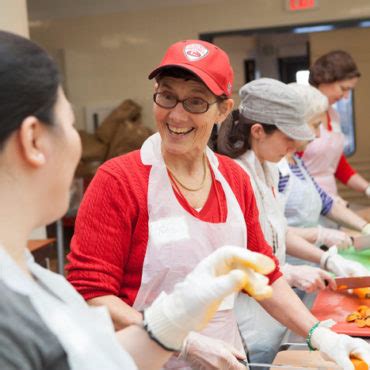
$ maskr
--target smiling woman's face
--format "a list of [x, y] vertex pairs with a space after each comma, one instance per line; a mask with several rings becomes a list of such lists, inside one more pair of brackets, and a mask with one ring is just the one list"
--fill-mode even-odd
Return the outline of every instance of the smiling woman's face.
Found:
[[207, 112], [199, 114], [190, 113], [184, 109], [182, 103], [178, 103], [174, 108], [169, 109], [163, 108], [154, 103], [153, 108], [157, 127], [162, 139], [162, 150], [165, 155], [186, 155], [190, 157], [202, 156], [207, 144], [214, 124], [223, 121], [232, 108], [231, 98], [221, 103], [215, 103], [217, 99], [215, 95], [210, 92], [202, 82], [194, 80], [187, 80], [171, 77], [163, 77], [159, 82], [156, 88], [156, 92], [174, 95], [177, 99], [182, 100], [189, 98], [201, 98], [210, 104]]

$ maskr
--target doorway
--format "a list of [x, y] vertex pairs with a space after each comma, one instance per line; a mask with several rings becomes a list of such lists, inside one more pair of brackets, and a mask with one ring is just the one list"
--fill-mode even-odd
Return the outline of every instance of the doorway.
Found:
[[297, 82], [297, 72], [307, 70], [309, 69], [309, 59], [308, 54], [304, 56], [300, 56], [286, 57], [278, 58], [279, 78], [282, 82], [286, 83]]

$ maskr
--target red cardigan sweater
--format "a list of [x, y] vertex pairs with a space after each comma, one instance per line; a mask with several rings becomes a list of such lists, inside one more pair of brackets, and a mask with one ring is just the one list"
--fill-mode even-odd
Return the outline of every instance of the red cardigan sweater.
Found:
[[[129, 305], [133, 305], [141, 282], [142, 271], [148, 237], [148, 223], [147, 192], [150, 167], [141, 163], [140, 150], [109, 160], [101, 166], [86, 192], [78, 213], [71, 245], [71, 252], [68, 256], [68, 279], [85, 299], [106, 295], [116, 295]], [[270, 256], [275, 260], [277, 267], [269, 276], [270, 284], [281, 276], [277, 261], [263, 236], [258, 219], [258, 213], [252, 188], [247, 174], [233, 161], [226, 157], [217, 155], [219, 162], [219, 169], [230, 185], [243, 212], [247, 226], [249, 249]], [[196, 217], [209, 222], [225, 222], [227, 211], [225, 195], [220, 184], [215, 182], [222, 201], [217, 202], [215, 189], [212, 188], [206, 204]], [[190, 212], [190, 206], [180, 198], [178, 198], [181, 205]], [[220, 215], [224, 215], [225, 220], [220, 220]], [[224, 211], [220, 212], [219, 202]]]

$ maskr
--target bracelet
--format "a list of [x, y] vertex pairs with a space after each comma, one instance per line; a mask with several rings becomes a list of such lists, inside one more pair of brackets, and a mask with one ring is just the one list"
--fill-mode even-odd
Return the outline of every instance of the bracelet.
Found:
[[306, 338], [306, 342], [310, 350], [311, 351], [313, 351], [318, 350], [312, 346], [311, 342], [311, 338], [313, 334], [314, 331], [319, 327], [320, 323], [320, 321], [316, 323], [311, 327], [311, 328], [308, 333], [307, 337]]
[[163, 349], [167, 351], [173, 352], [177, 352], [180, 350], [172, 348], [171, 348], [162, 343], [153, 333], [149, 327], [145, 317], [145, 311], [139, 311], [141, 312], [143, 316], [143, 320], [141, 324], [140, 325], [147, 333], [150, 339], [154, 341], [157, 344]]
[[325, 270], [327, 270], [327, 265], [328, 261], [331, 256], [330, 256], [329, 252], [325, 252], [325, 253], [321, 258], [320, 263], [320, 267]]

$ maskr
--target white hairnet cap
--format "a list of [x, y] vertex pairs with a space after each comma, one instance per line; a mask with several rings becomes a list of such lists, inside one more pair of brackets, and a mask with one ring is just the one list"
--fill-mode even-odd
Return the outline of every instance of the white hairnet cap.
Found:
[[266, 78], [262, 78], [246, 84], [238, 91], [242, 101], [239, 106], [240, 114], [249, 119], [259, 123], [275, 125], [281, 131], [289, 137], [295, 140], [313, 140], [314, 136], [306, 121], [305, 117], [304, 100], [291, 88], [286, 84], [274, 79]]
[[322, 114], [328, 110], [329, 106], [328, 98], [316, 88], [310, 85], [307, 85], [295, 83], [290, 83], [288, 86], [294, 89], [295, 92], [299, 94], [304, 101], [304, 105], [305, 111], [304, 115], [306, 120], [309, 121]]

